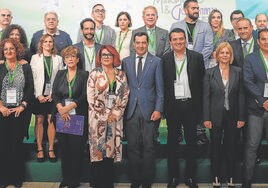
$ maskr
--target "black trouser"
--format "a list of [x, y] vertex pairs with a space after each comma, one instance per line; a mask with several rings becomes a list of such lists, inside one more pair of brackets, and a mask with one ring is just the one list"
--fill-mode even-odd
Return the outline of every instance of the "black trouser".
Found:
[[155, 149], [154, 144], [155, 138], [155, 125], [153, 121], [148, 121], [144, 119], [142, 114], [139, 108], [139, 105], [137, 105], [133, 115], [130, 119], [126, 120], [127, 139], [128, 143], [128, 157], [130, 169], [130, 173], [131, 183], [140, 184], [151, 184], [153, 180], [155, 173]]
[[3, 117], [0, 112], [0, 184], [15, 184], [20, 183], [24, 180], [25, 168], [25, 158], [24, 160], [25, 153], [23, 149], [24, 127], [25, 129], [23, 122], [25, 118], [25, 114], [26, 113], [22, 112], [19, 117], [15, 118], [13, 113], [7, 117]]
[[101, 161], [96, 162], [92, 162], [91, 170], [92, 174], [92, 178], [93, 180], [92, 185], [97, 188], [113, 188], [114, 178], [114, 167], [113, 162], [114, 164], [114, 159], [110, 158], [103, 158], [103, 160]]
[[80, 182], [82, 169], [83, 161], [83, 155], [85, 144], [85, 138], [82, 136], [72, 135], [68, 134], [58, 133], [59, 146], [61, 151], [61, 165], [63, 181], [64, 182], [69, 185], [75, 184]]
[[[233, 115], [228, 112], [228, 111], [224, 110], [223, 114], [222, 125], [221, 127], [216, 125], [212, 125], [212, 129], [210, 130], [211, 144], [211, 167], [213, 180], [216, 177], [221, 177], [220, 173], [221, 169], [220, 167], [224, 159], [226, 159], [227, 169], [227, 174], [228, 180], [230, 177], [234, 177], [234, 171], [236, 156], [236, 138], [238, 129], [237, 128], [237, 122], [233, 120], [232, 120], [231, 116]], [[223, 149], [222, 146], [222, 136], [223, 138]], [[225, 152], [222, 152], [222, 148], [223, 150]]]
[[196, 168], [196, 134], [197, 136], [196, 129], [197, 122], [196, 119], [195, 108], [193, 105], [191, 100], [184, 101], [176, 100], [175, 104], [174, 104], [172, 113], [168, 114], [167, 115], [168, 137], [167, 136], [168, 158], [168, 174], [169, 178], [179, 178], [179, 169], [178, 154], [181, 152], [178, 152], [179, 145], [178, 136], [178, 131], [183, 124], [184, 128], [184, 132], [186, 143], [186, 159], [185, 178], [195, 178]]

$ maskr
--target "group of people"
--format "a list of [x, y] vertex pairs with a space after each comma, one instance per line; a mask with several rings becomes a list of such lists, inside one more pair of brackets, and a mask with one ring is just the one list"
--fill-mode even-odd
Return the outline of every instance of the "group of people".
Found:
[[[168, 188], [176, 188], [182, 178], [179, 173], [179, 145], [184, 135], [186, 146], [185, 184], [190, 188], [198, 188], [196, 173], [197, 143], [207, 143], [205, 128], [209, 129], [210, 137], [211, 177], [213, 188], [221, 187], [221, 183], [226, 181], [229, 188], [235, 187], [235, 165], [237, 153], [237, 140], [241, 134], [245, 143], [242, 188], [251, 188], [258, 147], [265, 129], [268, 138], [268, 88], [267, 84], [268, 66], [268, 41], [267, 14], [257, 14], [255, 22], [258, 30], [253, 30], [253, 25], [240, 10], [233, 11], [230, 17], [233, 29], [225, 29], [223, 25], [223, 14], [217, 9], [212, 10], [207, 23], [199, 19], [199, 5], [197, 0], [186, 0], [183, 6], [186, 18], [171, 25], [170, 31], [156, 26], [158, 16], [157, 9], [152, 6], [144, 7], [143, 15], [144, 26], [131, 31], [132, 21], [128, 12], [120, 12], [117, 17], [115, 26], [121, 29], [117, 32], [104, 24], [105, 10], [102, 4], [93, 5], [91, 17], [81, 20], [77, 43], [73, 45], [69, 35], [58, 28], [58, 17], [56, 12], [47, 12], [44, 16], [45, 28], [34, 33], [29, 49], [24, 29], [16, 24], [11, 24], [12, 14], [8, 9], [0, 9], [0, 113], [0, 187], [5, 187], [11, 184], [21, 188], [24, 177], [23, 138], [28, 136], [28, 129], [31, 117], [31, 113], [35, 114], [35, 132], [37, 147], [37, 162], [43, 162], [46, 156], [43, 143], [44, 131], [48, 135], [48, 159], [52, 162], [57, 162], [57, 157], [54, 151], [54, 141], [57, 136], [61, 153], [62, 180], [59, 187], [79, 187], [83, 164], [84, 151], [88, 139], [91, 165], [91, 186], [97, 188], [114, 188], [114, 162], [122, 162], [122, 139], [125, 132], [127, 141], [127, 153], [131, 188], [152, 188], [155, 172], [155, 147], [161, 118], [166, 118], [168, 131], [167, 140], [167, 148]], [[69, 126], [72, 119], [82, 117], [82, 131], [79, 135], [71, 133], [55, 132], [61, 120]], [[227, 181], [221, 174], [222, 161], [225, 161], [227, 168]]]

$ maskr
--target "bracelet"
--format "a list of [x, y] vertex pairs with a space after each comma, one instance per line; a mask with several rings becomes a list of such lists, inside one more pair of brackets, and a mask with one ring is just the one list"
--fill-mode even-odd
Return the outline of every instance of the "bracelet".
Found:
[[20, 106], [21, 106], [25, 109], [28, 108], [26, 107], [28, 106], [23, 103], [21, 103]]

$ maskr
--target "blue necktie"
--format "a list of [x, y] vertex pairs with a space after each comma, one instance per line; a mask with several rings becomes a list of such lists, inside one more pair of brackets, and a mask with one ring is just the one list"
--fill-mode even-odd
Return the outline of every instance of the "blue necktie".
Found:
[[142, 72], [142, 59], [143, 57], [142, 56], [138, 56], [138, 60], [139, 58], [138, 63], [137, 77], [138, 83], [140, 83], [141, 76]]

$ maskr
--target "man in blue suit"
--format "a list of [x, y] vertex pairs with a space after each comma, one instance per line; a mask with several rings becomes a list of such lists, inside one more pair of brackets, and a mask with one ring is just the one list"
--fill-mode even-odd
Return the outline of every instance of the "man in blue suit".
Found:
[[268, 28], [259, 31], [258, 42], [260, 50], [254, 52], [246, 56], [243, 68], [244, 78], [244, 85], [248, 92], [248, 97], [247, 101], [248, 105], [248, 113], [247, 140], [245, 149], [244, 164], [244, 181], [242, 185], [243, 188], [250, 188], [254, 170], [257, 151], [259, 145], [264, 131], [265, 130], [266, 139], [268, 139], [268, 86], [267, 82], [268, 68]]
[[125, 114], [126, 129], [128, 145], [128, 156], [130, 168], [131, 188], [137, 188], [142, 184], [142, 188], [150, 188], [154, 177], [155, 169], [154, 158], [155, 160], [154, 142], [155, 122], [161, 118], [161, 114], [163, 110], [163, 86], [162, 63], [161, 59], [153, 55], [148, 52], [149, 38], [146, 32], [139, 32], [134, 34], [134, 40], [133, 44], [136, 52], [123, 60], [123, 69], [126, 74], [130, 91], [129, 99]]

